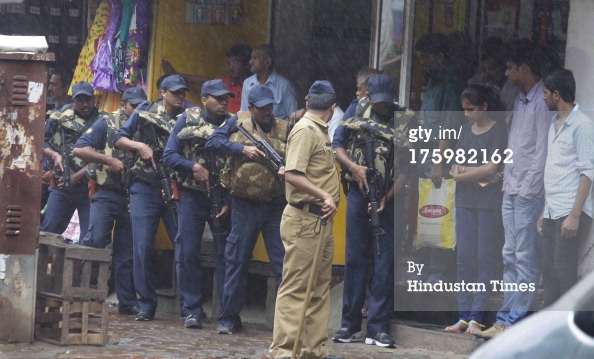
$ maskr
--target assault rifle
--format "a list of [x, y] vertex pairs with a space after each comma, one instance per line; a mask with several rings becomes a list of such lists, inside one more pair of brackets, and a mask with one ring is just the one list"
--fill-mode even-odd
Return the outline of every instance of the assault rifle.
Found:
[[122, 187], [125, 192], [126, 202], [128, 211], [130, 211], [130, 188], [133, 182], [133, 174], [131, 170], [133, 163], [133, 157], [129, 156], [127, 152], [122, 150], [123, 156], [122, 155], [123, 168], [121, 177], [121, 181]]
[[163, 149], [155, 149], [153, 152], [153, 156], [156, 166], [154, 170], [155, 175], [160, 182], [161, 183], [161, 187], [164, 193], [164, 200], [166, 205], [171, 212], [173, 216], [174, 222], [177, 229], [178, 223], [176, 204], [173, 198], [173, 191], [169, 174], [163, 162]]
[[162, 191], [164, 192], [164, 200], [167, 207], [171, 211], [176, 228], [178, 227], [178, 223], [176, 203], [173, 198], [173, 191], [170, 178], [169, 173], [166, 167], [163, 163], [163, 150], [160, 146], [156, 127], [151, 124], [145, 124], [151, 128], [148, 132], [149, 141], [156, 147], [153, 151], [153, 158], [156, 166], [153, 170], [155, 175], [160, 182]]
[[[62, 166], [63, 170], [61, 176], [61, 181], [64, 188], [70, 188], [70, 174], [71, 170], [70, 165], [70, 161], [72, 146], [66, 145], [65, 143], [66, 139], [63, 127], [60, 131], [61, 131], [61, 137], [62, 145], [59, 146], [58, 151], [62, 158]], [[55, 175], [53, 172], [50, 178], [50, 186], [55, 189], [58, 186], [56, 180]], [[56, 165], [54, 162], [54, 169]]]
[[224, 190], [221, 184], [220, 168], [217, 165], [217, 157], [214, 152], [205, 150], [204, 155], [205, 162], [204, 166], [208, 171], [208, 198], [210, 201], [210, 220], [212, 225], [210, 231], [212, 232], [213, 240], [217, 243], [217, 247], [220, 252], [221, 249], [220, 240], [221, 236], [225, 236], [230, 233], [222, 226], [221, 222], [217, 216], [221, 212]]
[[208, 194], [210, 202], [210, 213], [212, 226], [211, 230], [213, 237], [213, 239], [217, 245], [218, 251], [221, 251], [220, 238], [227, 236], [228, 232], [221, 224], [219, 218], [216, 216], [221, 212], [222, 206], [222, 200], [224, 191], [220, 183], [220, 170], [217, 165], [217, 159], [215, 153], [211, 151], [204, 151], [205, 165], [206, 168], [209, 172]]
[[241, 125], [235, 127], [244, 135], [261, 151], [265, 154], [265, 158], [266, 162], [276, 174], [280, 168], [285, 166], [285, 162], [283, 158], [277, 153], [269, 143], [264, 140], [259, 141]]
[[386, 232], [381, 227], [381, 223], [378, 211], [379, 203], [383, 195], [383, 191], [382, 176], [375, 166], [374, 159], [373, 138], [366, 136], [364, 146], [364, 154], [367, 165], [367, 171], [366, 175], [369, 188], [369, 192], [367, 194], [370, 204], [371, 209], [370, 211], [371, 223], [373, 234], [376, 239], [377, 248], [378, 252], [378, 256], [381, 256], [379, 236]]
[[63, 148], [63, 154], [62, 159], [63, 159], [62, 163], [63, 167], [62, 180], [63, 186], [66, 188], [70, 188], [71, 182], [71, 170], [70, 166], [71, 150], [71, 146], [68, 146], [64, 145]]
[[[65, 146], [60, 146], [60, 153], [62, 157], [62, 164], [63, 170], [61, 176], [61, 182], [64, 188], [70, 188], [70, 150], [69, 146], [63, 145]], [[55, 172], [50, 175], [50, 187], [54, 188], [58, 187], [56, 180]], [[55, 168], [55, 163], [54, 166]]]

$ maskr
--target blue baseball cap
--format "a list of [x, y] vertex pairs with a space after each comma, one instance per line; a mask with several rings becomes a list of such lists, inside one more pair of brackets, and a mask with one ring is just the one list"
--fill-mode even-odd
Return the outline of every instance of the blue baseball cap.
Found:
[[201, 92], [201, 96], [211, 95], [214, 96], [220, 96], [226, 94], [232, 97], [236, 97], [233, 93], [229, 91], [223, 81], [219, 79], [211, 80], [205, 82], [202, 86]]
[[122, 98], [122, 102], [126, 102], [127, 101], [131, 103], [132, 105], [136, 105], [146, 100], [147, 100], [147, 96], [143, 89], [142, 89], [138, 87], [133, 87], [126, 89], [123, 93]]
[[78, 96], [79, 95], [86, 95], [92, 97], [94, 96], [94, 90], [91, 84], [87, 82], [83, 81], [81, 81], [73, 85], [72, 90], [72, 98], [74, 98]]
[[250, 89], [248, 97], [248, 103], [254, 106], [259, 107], [263, 107], [269, 104], [276, 103], [273, 92], [269, 87], [261, 85], [256, 85]]
[[335, 91], [329, 81], [325, 80], [321, 80], [319, 81], [315, 81], [310, 88], [308, 92], [308, 94], [335, 94]]
[[160, 88], [161, 90], [172, 91], [170, 92], [176, 91], [180, 89], [184, 89], [189, 90], [189, 88], [188, 88], [185, 80], [182, 76], [178, 75], [170, 75], [163, 79], [161, 83]]
[[367, 83], [367, 92], [369, 93], [370, 97], [372, 103], [385, 102], [393, 102], [394, 96], [394, 84], [390, 77], [384, 74], [377, 74], [370, 77]]

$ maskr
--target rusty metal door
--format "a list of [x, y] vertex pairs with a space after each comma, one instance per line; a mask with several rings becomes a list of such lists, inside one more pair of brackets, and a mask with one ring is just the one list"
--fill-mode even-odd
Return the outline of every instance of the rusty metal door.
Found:
[[43, 137], [45, 118], [48, 61], [54, 61], [54, 53], [33, 54], [15, 53], [0, 53], [0, 254], [34, 254], [38, 241], [40, 214], [41, 184], [43, 149]]

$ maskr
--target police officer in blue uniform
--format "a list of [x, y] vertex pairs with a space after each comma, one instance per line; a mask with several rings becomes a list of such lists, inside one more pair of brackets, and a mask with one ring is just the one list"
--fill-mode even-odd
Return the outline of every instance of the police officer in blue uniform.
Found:
[[[389, 314], [393, 309], [393, 298], [395, 233], [399, 236], [403, 216], [404, 204], [404, 186], [410, 175], [410, 168], [401, 155], [409, 152], [380, 137], [377, 138], [363, 133], [362, 128], [348, 127], [348, 120], [336, 130], [332, 145], [337, 159], [343, 168], [348, 169], [350, 186], [347, 196], [346, 231], [346, 255], [344, 288], [341, 327], [333, 336], [333, 342], [346, 343], [361, 337], [362, 314], [361, 309], [364, 304], [369, 262], [368, 254], [373, 253], [371, 264], [373, 266], [367, 322], [366, 344], [394, 348], [395, 342], [389, 334]], [[378, 74], [370, 77], [367, 84], [368, 99], [360, 99], [355, 116], [367, 118], [371, 126], [384, 126], [389, 129], [395, 129], [397, 119], [404, 118], [398, 114], [398, 107], [393, 103], [394, 85], [388, 75]], [[371, 160], [379, 172], [384, 185], [379, 202], [378, 214], [384, 234], [374, 233], [369, 219], [370, 189], [370, 180], [367, 175]]]
[[119, 130], [114, 139], [115, 148], [128, 151], [133, 151], [136, 155], [136, 160], [131, 169], [133, 178], [130, 190], [130, 212], [133, 236], [134, 264], [134, 283], [139, 297], [139, 311], [136, 317], [136, 321], [149, 321], [154, 319], [158, 301], [156, 290], [153, 281], [153, 259], [155, 238], [160, 218], [164, 222], [167, 233], [170, 239], [175, 237], [176, 229], [174, 216], [171, 210], [167, 206], [163, 197], [161, 183], [155, 172], [158, 162], [154, 157], [155, 152], [164, 149], [169, 134], [177, 116], [183, 112], [182, 106], [187, 88], [185, 80], [179, 74], [166, 77], [161, 83], [159, 91], [162, 98], [151, 103], [146, 111], [135, 111], [128, 120]]
[[[201, 100], [205, 109], [197, 107], [188, 109], [178, 119], [168, 140], [164, 155], [164, 163], [178, 172], [178, 177], [182, 182], [180, 199], [178, 203], [179, 211], [179, 227], [175, 241], [176, 267], [183, 313], [186, 317], [184, 323], [185, 328], [201, 328], [204, 314], [202, 304], [204, 297], [202, 289], [202, 270], [200, 256], [200, 249], [205, 225], [207, 221], [213, 233], [216, 279], [220, 298], [222, 298], [222, 286], [224, 282], [225, 266], [223, 251], [226, 237], [214, 222], [212, 210], [225, 201], [226, 194], [217, 195], [219, 183], [210, 183], [217, 180], [218, 174], [225, 164], [225, 158], [205, 150], [206, 141], [211, 134], [232, 115], [227, 112], [228, 98], [234, 96], [221, 80], [209, 80], [202, 85]], [[229, 210], [229, 206], [221, 205], [221, 210], [216, 216], [220, 227]], [[216, 199], [208, 196], [219, 196]], [[214, 173], [215, 179], [211, 177]]]
[[142, 110], [148, 106], [147, 97], [143, 90], [137, 87], [132, 87], [123, 92], [122, 99], [122, 108], [107, 117], [98, 120], [77, 142], [73, 151], [74, 155], [89, 163], [89, 169], [96, 181], [95, 193], [89, 193], [91, 197], [90, 223], [88, 232], [81, 241], [82, 245], [98, 248], [104, 248], [111, 243], [113, 230], [113, 256], [115, 275], [114, 279], [116, 292], [118, 300], [118, 310], [120, 314], [135, 315], [138, 311], [138, 303], [133, 278], [133, 255], [132, 232], [123, 179], [124, 160], [125, 152], [113, 148], [113, 139], [117, 131], [126, 121], [136, 108]]
[[[280, 234], [280, 223], [283, 211], [286, 204], [283, 181], [279, 174], [262, 163], [263, 153], [246, 137], [237, 130], [236, 126], [242, 126], [257, 139], [266, 140], [281, 157], [285, 158], [288, 127], [287, 121], [275, 118], [273, 114], [274, 95], [270, 87], [255, 85], [248, 93], [249, 111], [241, 111], [221, 127], [215, 131], [207, 143], [207, 148], [214, 150], [219, 154], [231, 156], [229, 163], [229, 182], [224, 184], [232, 193], [231, 229], [225, 249], [226, 271], [223, 299], [218, 319], [219, 324], [216, 330], [219, 334], [230, 334], [242, 328], [240, 313], [245, 302], [247, 273], [248, 267], [259, 233], [262, 232], [271, 267], [276, 277], [276, 286], [280, 285], [285, 251]], [[284, 168], [280, 168], [280, 175], [284, 174]]]
[[[72, 105], [67, 105], [52, 114], [46, 124], [45, 135], [44, 155], [53, 161], [53, 170], [55, 178], [56, 187], [51, 187], [44, 218], [40, 226], [40, 230], [58, 234], [62, 234], [66, 229], [74, 212], [78, 211], [80, 226], [80, 240], [86, 234], [89, 223], [90, 202], [87, 189], [87, 182], [85, 177], [86, 163], [74, 157], [71, 152], [75, 143], [86, 130], [92, 126], [96, 119], [103, 115], [98, 110], [95, 104], [93, 86], [87, 82], [78, 82], [73, 87]], [[70, 173], [69, 181], [64, 174]]]

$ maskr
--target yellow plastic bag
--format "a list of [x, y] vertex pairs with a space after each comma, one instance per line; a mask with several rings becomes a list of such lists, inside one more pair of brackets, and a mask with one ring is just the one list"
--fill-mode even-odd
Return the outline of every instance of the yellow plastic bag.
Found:
[[417, 236], [415, 242], [415, 247], [434, 247], [447, 249], [451, 249], [455, 247], [455, 192], [456, 184], [454, 180], [450, 179], [444, 179], [440, 188], [435, 188], [430, 179], [419, 179], [419, 208], [417, 226]]

